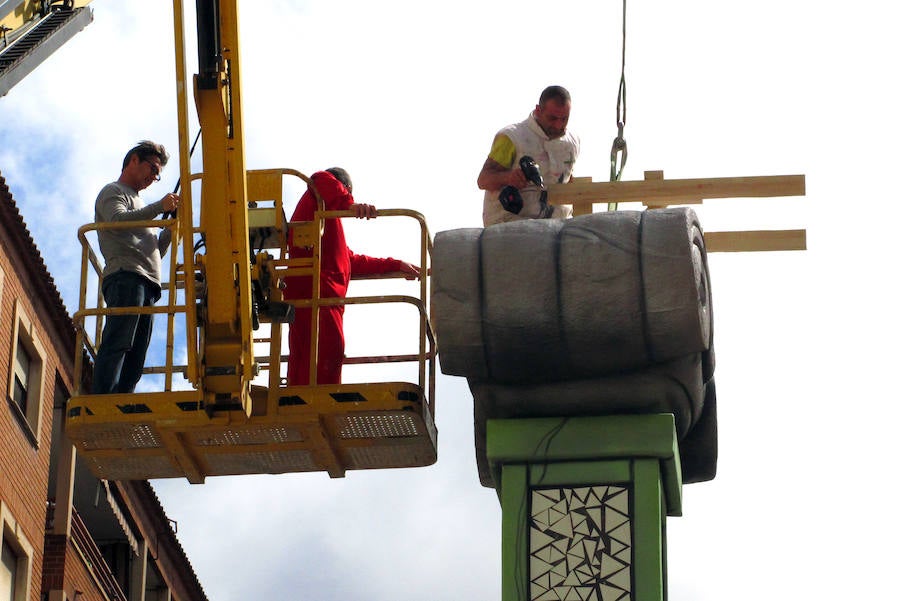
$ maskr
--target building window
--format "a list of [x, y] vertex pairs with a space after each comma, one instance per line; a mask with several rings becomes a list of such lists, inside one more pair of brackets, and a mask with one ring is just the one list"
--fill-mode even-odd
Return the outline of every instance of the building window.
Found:
[[15, 601], [15, 589], [14, 585], [17, 577], [17, 567], [18, 557], [11, 545], [4, 541], [2, 544], [2, 551], [0, 551], [0, 601]]
[[27, 410], [27, 398], [29, 379], [29, 374], [31, 367], [31, 358], [24, 344], [24, 341], [20, 339], [16, 351], [14, 369], [13, 394], [12, 392], [13, 399], [16, 404], [24, 414]]
[[19, 530], [8, 509], [4, 504], [0, 501], [0, 601], [28, 601], [30, 591], [31, 563], [33, 553], [32, 547], [20, 534]]
[[8, 397], [31, 435], [34, 445], [38, 444], [40, 428], [45, 353], [36, 331], [19, 302], [16, 305], [12, 342], [12, 358], [10, 368]]

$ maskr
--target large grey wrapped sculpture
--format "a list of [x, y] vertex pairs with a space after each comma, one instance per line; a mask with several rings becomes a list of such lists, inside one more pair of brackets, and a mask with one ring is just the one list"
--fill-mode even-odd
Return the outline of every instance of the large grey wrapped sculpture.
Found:
[[568, 220], [526, 220], [479, 228], [444, 231], [435, 235], [432, 271], [432, 310], [442, 373], [467, 377], [474, 399], [476, 460], [482, 485], [494, 486], [485, 455], [486, 419], [624, 414], [673, 413], [679, 440], [684, 483], [708, 480], [715, 476], [717, 453], [712, 312], [707, 262], [702, 230], [693, 211], [683, 208], [595, 213]]

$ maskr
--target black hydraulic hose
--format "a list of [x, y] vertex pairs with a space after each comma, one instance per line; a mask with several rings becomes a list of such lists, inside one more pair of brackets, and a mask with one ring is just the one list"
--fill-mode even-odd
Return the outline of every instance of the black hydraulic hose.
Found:
[[[189, 159], [191, 158], [202, 133], [202, 129], [199, 130], [191, 147], [189, 153]], [[165, 211], [162, 216], [162, 219], [173, 218], [177, 215], [177, 211]], [[180, 175], [173, 190], [173, 194], [177, 194], [180, 188], [181, 182]]]

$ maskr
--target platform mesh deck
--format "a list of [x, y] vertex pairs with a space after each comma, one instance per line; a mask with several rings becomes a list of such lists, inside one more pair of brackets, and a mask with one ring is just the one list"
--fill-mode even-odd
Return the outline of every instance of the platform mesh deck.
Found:
[[297, 387], [284, 390], [275, 407], [257, 407], [258, 414], [247, 416], [243, 409], [207, 410], [189, 392], [124, 395], [90, 395], [70, 398], [66, 428], [68, 436], [97, 477], [113, 480], [185, 477], [194, 482], [202, 482], [205, 476], [320, 471], [325, 471], [337, 478], [349, 470], [428, 466], [436, 461], [436, 431], [428, 404], [418, 387], [404, 383], [328, 387]]

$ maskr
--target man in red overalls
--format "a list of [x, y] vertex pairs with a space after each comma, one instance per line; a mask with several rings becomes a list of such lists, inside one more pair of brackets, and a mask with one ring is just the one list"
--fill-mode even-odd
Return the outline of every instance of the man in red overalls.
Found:
[[[401, 272], [409, 279], [419, 278], [419, 267], [391, 258], [378, 258], [355, 254], [346, 245], [341, 219], [326, 219], [321, 241], [320, 261], [321, 267], [320, 298], [344, 298], [352, 275], [362, 275]], [[317, 384], [340, 384], [344, 353], [343, 318], [344, 305], [319, 308]], [[325, 210], [353, 210], [357, 218], [371, 219], [377, 215], [373, 205], [355, 203], [352, 194], [352, 181], [345, 170], [337, 167], [311, 175], [313, 184], [323, 200]], [[308, 385], [311, 335], [311, 309], [298, 307], [289, 331], [288, 385]], [[292, 276], [286, 278], [285, 299], [310, 299], [312, 295], [312, 282], [310, 276]], [[290, 221], [312, 221], [317, 207], [316, 196], [308, 189], [301, 198]], [[313, 252], [309, 248], [290, 246], [290, 258], [311, 257]]]

